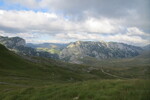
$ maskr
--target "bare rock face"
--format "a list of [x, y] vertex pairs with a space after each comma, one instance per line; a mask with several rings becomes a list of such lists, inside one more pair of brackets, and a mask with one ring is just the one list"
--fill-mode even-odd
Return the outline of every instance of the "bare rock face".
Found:
[[139, 55], [142, 50], [142, 48], [134, 46], [121, 43], [111, 42], [101, 42], [85, 41], [87, 42], [83, 41], [79, 41], [71, 43], [67, 46], [67, 47], [63, 49], [59, 56], [60, 58], [60, 59], [71, 62], [79, 62], [78, 59], [86, 57], [93, 57], [99, 59], [117, 58], [122, 58], [133, 57]]
[[19, 46], [25, 46], [26, 43], [25, 40], [19, 37], [11, 37], [13, 38], [4, 37], [0, 36], [0, 43], [4, 45], [9, 48], [15, 48]]
[[8, 37], [4, 37], [0, 36], [0, 44], [2, 44], [8, 48], [8, 49], [12, 50], [21, 55], [36, 56], [50, 58], [58, 59], [58, 55], [56, 54], [51, 54], [47, 52], [41, 52], [43, 51], [39, 52], [41, 51], [36, 51], [36, 49], [30, 47], [26, 47], [26, 43], [25, 40], [19, 37], [14, 37], [10, 38]]
[[150, 51], [150, 44], [149, 44], [145, 46], [142, 48], [147, 51]]

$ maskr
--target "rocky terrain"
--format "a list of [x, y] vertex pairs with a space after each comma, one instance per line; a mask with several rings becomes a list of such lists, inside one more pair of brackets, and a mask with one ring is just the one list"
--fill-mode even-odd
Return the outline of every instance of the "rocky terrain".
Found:
[[0, 43], [6, 46], [7, 48], [16, 52], [19, 54], [23, 55], [36, 56], [49, 58], [60, 59], [67, 62], [75, 63], [79, 64], [83, 62], [82, 61], [81, 59], [84, 59], [88, 57], [93, 58], [99, 59], [103, 59], [122, 58], [129, 58], [137, 56], [144, 50], [149, 50], [150, 46], [148, 45], [142, 48], [143, 47], [139, 47], [122, 43], [112, 42], [94, 41], [82, 41], [72, 42], [68, 44], [56, 44], [52, 43], [34, 44], [26, 44], [26, 41], [23, 39], [19, 37], [14, 37], [8, 38], [10, 37], [4, 37], [0, 36]]
[[26, 44], [25, 40], [19, 37], [14, 37], [8, 38], [10, 37], [4, 37], [0, 36], [0, 43], [6, 46], [7, 48], [11, 48], [11, 49], [15, 48], [19, 46], [25, 46]]
[[44, 57], [49, 58], [58, 59], [58, 55], [56, 54], [51, 54], [47, 52], [43, 51], [37, 51], [36, 49], [29, 47], [26, 46], [26, 41], [23, 39], [19, 37], [9, 37], [11, 38], [7, 37], [0, 36], [0, 44], [2, 44], [8, 48], [9, 49], [16, 52], [17, 53], [21, 55], [34, 56]]
[[75, 63], [82, 63], [78, 60], [81, 59], [82, 59], [86, 57], [91, 57], [99, 59], [103, 59], [116, 58], [126, 58], [133, 57], [139, 55], [142, 50], [142, 48], [134, 46], [121, 43], [111, 42], [101, 42], [85, 41], [78, 41], [76, 42], [71, 43], [65, 48], [64, 48], [59, 56], [60, 56], [60, 59], [64, 59], [63, 60]]
[[149, 100], [150, 96], [149, 94], [150, 92], [149, 80], [150, 78], [150, 66], [149, 57], [145, 59], [145, 55], [137, 57], [125, 59], [117, 59], [110, 61], [111, 60], [100, 61], [96, 59], [91, 59], [94, 61], [89, 64], [85, 65], [76, 64], [72, 64], [59, 61], [45, 58], [37, 57], [33, 57], [32, 60], [28, 59], [24, 59], [24, 57], [20, 56], [9, 50], [0, 44], [0, 100], [42, 100], [40, 99], [47, 100]]

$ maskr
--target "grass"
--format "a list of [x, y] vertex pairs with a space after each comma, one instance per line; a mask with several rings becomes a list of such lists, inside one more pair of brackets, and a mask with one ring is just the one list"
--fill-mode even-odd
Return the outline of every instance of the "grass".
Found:
[[37, 48], [38, 51], [44, 51], [54, 54], [59, 54], [60, 52], [60, 50], [55, 48]]
[[[150, 88], [149, 84], [150, 82], [149, 80], [135, 80], [131, 79], [133, 80], [93, 80], [81, 82], [71, 83], [50, 83], [46, 85], [42, 86], [38, 86], [18, 87], [20, 86], [16, 87], [12, 86], [0, 85], [1, 88], [0, 97], [1, 100], [39, 100], [43, 99], [44, 100], [149, 100], [150, 98]], [[3, 86], [3, 90], [2, 88]]]
[[135, 78], [146, 79], [150, 79], [150, 53], [148, 52], [144, 53], [139, 56], [133, 58], [117, 59], [111, 59], [103, 60], [99, 60], [92, 58], [88, 58], [80, 59], [84, 62], [83, 63], [89, 66], [92, 66], [96, 68], [97, 69], [95, 75], [102, 66], [104, 70], [109, 73], [123, 77], [130, 78]]
[[[0, 78], [6, 77], [7, 78], [17, 77], [21, 77], [33, 79], [49, 80], [54, 81], [70, 81], [70, 79], [77, 81], [81, 80], [85, 80], [91, 78], [97, 77], [93, 75], [88, 73], [79, 73], [79, 72], [68, 69], [61, 66], [59, 66], [59, 62], [57, 65], [57, 61], [52, 60], [50, 63], [49, 59], [47, 62], [44, 62], [44, 59], [40, 64], [39, 60], [36, 60], [36, 62], [34, 62], [24, 59], [21, 57], [17, 55], [12, 52], [8, 51], [8, 50], [1, 47], [2, 49], [0, 51]], [[75, 66], [70, 64], [69, 64], [71, 66]], [[61, 63], [64, 64], [65, 67], [65, 63]], [[79, 68], [79, 65], [78, 66]]]
[[[122, 68], [113, 67], [113, 65], [111, 70], [108, 65], [105, 69], [106, 71], [110, 71], [112, 73], [124, 76], [128, 74], [135, 73], [135, 77], [125, 80], [117, 79], [107, 75], [103, 73], [99, 70], [92, 70], [88, 73], [88, 69], [99, 64], [100, 63], [95, 62], [92, 66], [72, 64], [62, 62], [44, 58], [38, 58], [34, 57], [29, 59], [30, 58], [23, 58], [7, 50], [4, 46], [0, 45], [0, 100], [56, 100], [150, 100], [150, 82], [149, 77], [145, 78], [145, 75], [150, 75], [143, 73], [145, 69], [136, 69], [136, 71], [132, 65], [132, 70], [127, 69], [129, 68], [128, 66], [126, 71], [124, 66], [122, 70]], [[119, 62], [117, 66], [122, 65]], [[117, 72], [120, 70], [122, 73]], [[143, 68], [145, 62], [141, 68]], [[147, 65], [147, 71], [149, 68]], [[139, 75], [143, 75], [142, 77]], [[103, 64], [104, 66], [104, 61]]]

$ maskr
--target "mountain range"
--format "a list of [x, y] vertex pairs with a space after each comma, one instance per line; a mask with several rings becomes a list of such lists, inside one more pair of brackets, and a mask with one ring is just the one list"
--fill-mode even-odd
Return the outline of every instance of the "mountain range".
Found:
[[59, 55], [61, 59], [65, 59], [63, 60], [76, 63], [80, 63], [80, 60], [77, 59], [84, 59], [86, 57], [91, 57], [99, 59], [103, 59], [116, 58], [127, 58], [136, 56], [140, 54], [141, 51], [142, 53], [142, 48], [130, 45], [124, 44], [125, 43], [108, 42], [101, 42], [85, 41], [79, 41], [71, 43], [67, 46], [67, 47], [63, 49], [60, 55]]
[[44, 57], [49, 58], [58, 59], [58, 55], [56, 54], [52, 54], [48, 52], [44, 51], [38, 51], [34, 48], [26, 46], [26, 41], [23, 39], [19, 37], [9, 37], [11, 38], [7, 37], [0, 36], [0, 43], [7, 47], [9, 49], [16, 52], [17, 53], [21, 55], [34, 56]]
[[142, 52], [145, 50], [149, 50], [150, 46], [148, 45], [144, 47], [139, 47], [122, 43], [113, 42], [95, 41], [80, 41], [72, 42], [68, 44], [50, 43], [36, 44], [28, 43], [27, 44], [25, 40], [19, 37], [10, 37], [12, 38], [6, 37], [2, 37], [1, 35], [0, 39], [0, 43], [4, 45], [8, 48], [15, 51], [20, 54], [22, 55], [37, 56], [49, 58], [59, 59], [63, 61], [80, 64], [84, 62], [81, 61], [81, 59], [84, 59], [88, 57], [99, 59], [124, 58], [129, 58], [137, 56]]
[[[0, 100], [42, 100], [40, 99], [48, 100], [149, 100], [150, 96], [149, 94], [150, 92], [149, 82], [150, 76], [150, 53], [147, 48], [145, 53], [144, 48], [129, 45], [120, 43], [94, 42], [89, 41], [87, 42], [80, 41], [74, 42], [69, 44], [61, 50], [59, 56], [66, 57], [61, 54], [67, 54], [71, 56], [76, 56], [80, 57], [76, 59], [83, 64], [74, 64], [65, 62], [59, 60], [55, 60], [48, 57], [33, 56], [32, 52], [29, 50], [35, 50], [35, 52], [42, 52], [36, 50], [36, 48], [27, 47], [24, 43], [19, 41], [19, 40], [24, 41], [20, 38], [16, 38], [15, 36], [15, 38], [6, 40], [0, 43]], [[22, 56], [19, 52], [25, 52], [26, 50], [31, 53], [27, 55]], [[107, 51], [111, 50], [112, 56], [109, 55]], [[90, 49], [93, 56], [89, 55]], [[118, 49], [120, 53], [116, 53]], [[17, 52], [14, 50], [20, 50]], [[104, 56], [101, 56], [101, 52]], [[96, 54], [99, 57], [95, 57]], [[72, 63], [78, 63], [77, 61]], [[70, 59], [67, 61], [71, 62]], [[78, 56], [78, 51], [80, 53]], [[92, 51], [95, 51], [93, 54]], [[16, 43], [16, 39], [18, 40]]]

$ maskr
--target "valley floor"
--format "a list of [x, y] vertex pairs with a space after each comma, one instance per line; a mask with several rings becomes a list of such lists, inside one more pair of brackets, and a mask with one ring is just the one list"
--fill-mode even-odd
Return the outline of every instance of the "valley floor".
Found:
[[86, 61], [88, 65], [83, 65], [71, 64], [53, 60], [51, 59], [37, 58], [33, 58], [30, 60], [25, 59], [6, 49], [4, 46], [0, 45], [0, 100], [150, 100], [150, 71], [149, 57], [145, 58], [137, 58], [131, 59], [104, 61], [105, 62], [93, 60], [92, 62]]
[[75, 83], [68, 82], [64, 82], [60, 83], [56, 82], [51, 82], [43, 83], [40, 85], [34, 81], [30, 80], [28, 83], [24, 84], [19, 84], [3, 82], [0, 82], [0, 100], [149, 100], [150, 98], [150, 80], [135, 79], [123, 80], [118, 79], [115, 79], [111, 80], [92, 80], [80, 82], [73, 82]]

